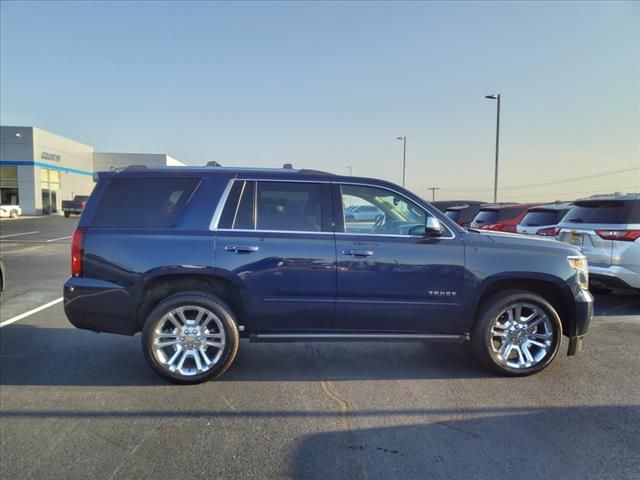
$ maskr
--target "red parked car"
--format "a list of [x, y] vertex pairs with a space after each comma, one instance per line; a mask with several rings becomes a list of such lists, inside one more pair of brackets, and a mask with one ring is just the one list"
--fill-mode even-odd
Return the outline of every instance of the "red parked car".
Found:
[[488, 230], [508, 232], [515, 234], [517, 226], [530, 208], [539, 204], [494, 204], [484, 206], [480, 209], [471, 223], [470, 227]]

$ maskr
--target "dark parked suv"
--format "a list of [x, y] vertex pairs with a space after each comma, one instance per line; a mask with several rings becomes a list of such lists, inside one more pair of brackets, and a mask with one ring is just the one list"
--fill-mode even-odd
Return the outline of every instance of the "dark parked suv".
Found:
[[[71, 277], [64, 286], [65, 312], [75, 326], [90, 330], [132, 335], [142, 330], [142, 346], [148, 363], [159, 375], [178, 383], [197, 383], [220, 375], [232, 364], [242, 337], [252, 341], [407, 340], [469, 341], [480, 360], [491, 369], [506, 375], [526, 375], [542, 370], [556, 357], [563, 334], [569, 338], [568, 354], [577, 353], [591, 320], [593, 299], [588, 290], [587, 262], [576, 247], [548, 239], [528, 238], [489, 232], [467, 231], [412, 193], [385, 181], [290, 169], [243, 169], [215, 167], [135, 169], [100, 174], [72, 240]], [[355, 231], [344, 219], [344, 204], [371, 204], [382, 212], [365, 232], [360, 224]]]

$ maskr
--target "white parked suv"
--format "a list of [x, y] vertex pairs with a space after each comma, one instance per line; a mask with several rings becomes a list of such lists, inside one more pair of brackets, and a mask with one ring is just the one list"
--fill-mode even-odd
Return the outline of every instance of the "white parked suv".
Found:
[[22, 213], [21, 207], [18, 205], [0, 205], [0, 217], [4, 217], [15, 218], [21, 215]]
[[556, 236], [558, 232], [557, 226], [572, 207], [572, 203], [564, 202], [556, 202], [551, 204], [536, 206], [530, 208], [517, 226], [516, 231], [523, 234], [546, 236]]
[[559, 230], [557, 239], [578, 246], [588, 258], [589, 274], [593, 291], [607, 292], [613, 289], [634, 289], [640, 293], [640, 194], [613, 194], [604, 196], [595, 196], [577, 201], [558, 226]]

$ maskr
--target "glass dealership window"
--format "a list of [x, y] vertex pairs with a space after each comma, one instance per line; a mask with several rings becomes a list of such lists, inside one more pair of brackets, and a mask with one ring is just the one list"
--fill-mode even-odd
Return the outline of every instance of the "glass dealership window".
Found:
[[54, 190], [60, 190], [60, 172], [55, 170], [40, 168], [40, 179], [41, 189]]
[[15, 205], [19, 204], [18, 187], [18, 175], [16, 166], [2, 166], [0, 169], [0, 203], [4, 205]]

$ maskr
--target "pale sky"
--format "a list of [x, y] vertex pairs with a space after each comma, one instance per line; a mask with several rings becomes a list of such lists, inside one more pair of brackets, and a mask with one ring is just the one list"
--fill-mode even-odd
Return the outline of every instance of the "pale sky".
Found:
[[284, 163], [345, 174], [349, 165], [355, 174], [401, 182], [402, 147], [396, 136], [407, 135], [407, 188], [430, 199], [427, 187], [438, 186], [437, 199], [460, 198], [486, 200], [492, 199], [496, 104], [483, 95], [502, 93], [499, 200], [538, 201], [574, 198], [602, 192], [640, 190], [640, 2], [477, 2], [229, 3], [181, 2], [42, 3], [1, 1], [0, 22], [0, 122], [4, 125], [33, 125], [94, 146], [99, 151], [167, 153], [188, 164], [201, 165], [213, 159], [227, 166], [280, 166]]

